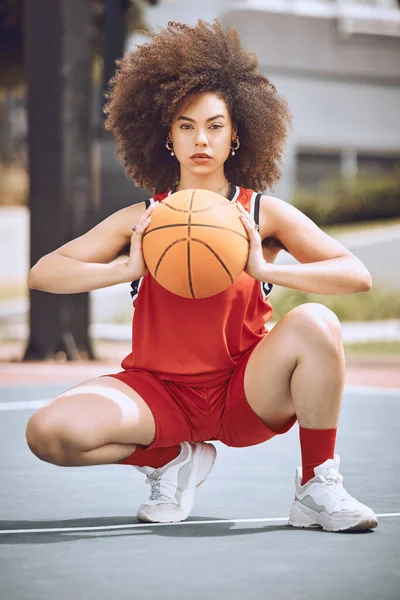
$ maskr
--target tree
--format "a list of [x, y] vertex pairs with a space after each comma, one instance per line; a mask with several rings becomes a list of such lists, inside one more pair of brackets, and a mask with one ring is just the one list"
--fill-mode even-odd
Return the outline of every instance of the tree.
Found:
[[[24, 9], [26, 0], [1, 0], [0, 5], [0, 88], [13, 88], [24, 84], [26, 80], [26, 63], [24, 51], [25, 30]], [[103, 40], [105, 24], [106, 0], [84, 0], [91, 5], [90, 25], [90, 41], [94, 56], [102, 57], [103, 49]], [[124, 10], [127, 31], [132, 32], [138, 29], [147, 29], [143, 19], [143, 4], [157, 5], [160, 0], [124, 0]], [[121, 0], [116, 0], [117, 5]]]
[[[11, 10], [8, 18], [0, 23], [18, 32], [25, 45], [24, 60], [16, 51], [14, 56], [12, 84], [28, 79], [28, 112], [31, 227], [31, 265], [35, 264], [40, 257], [66, 242], [84, 233], [93, 223], [96, 201], [94, 194], [92, 163], [92, 55], [99, 41], [98, 32], [102, 30], [105, 4], [97, 0], [84, 1], [77, 0], [6, 0]], [[24, 359], [29, 360], [41, 360], [63, 351], [68, 359], [87, 357], [93, 360], [94, 354], [88, 330], [89, 322], [89, 294], [56, 295], [30, 290], [30, 337]], [[126, 20], [135, 2], [122, 0], [114, 0], [123, 10]], [[25, 19], [20, 17], [23, 6]]]
[[[26, 58], [28, 81], [28, 124], [31, 222], [31, 265], [35, 264], [40, 257], [85, 231], [93, 216], [91, 156], [91, 56], [89, 40], [90, 26], [90, 5], [79, 0], [26, 0]], [[68, 359], [77, 359], [83, 354], [90, 358], [94, 356], [88, 331], [89, 315], [89, 294], [57, 295], [30, 290], [30, 338], [25, 355], [26, 360], [41, 360], [63, 351]]]

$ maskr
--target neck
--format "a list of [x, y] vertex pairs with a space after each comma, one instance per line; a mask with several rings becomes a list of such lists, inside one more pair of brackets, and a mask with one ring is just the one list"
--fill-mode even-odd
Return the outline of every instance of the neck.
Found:
[[[197, 175], [183, 169], [181, 169], [179, 184], [179, 189], [204, 189], [212, 191], [225, 195], [228, 193], [229, 188], [225, 174], [223, 170], [207, 175]], [[222, 189], [218, 192], [216, 191], [222, 187]]]

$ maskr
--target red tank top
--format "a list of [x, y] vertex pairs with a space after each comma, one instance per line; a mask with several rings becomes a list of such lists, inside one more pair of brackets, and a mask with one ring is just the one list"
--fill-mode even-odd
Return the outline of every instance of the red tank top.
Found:
[[[272, 307], [267, 297], [272, 288], [271, 284], [261, 283], [244, 273], [226, 290], [212, 297], [194, 300], [178, 296], [163, 288], [148, 272], [142, 279], [132, 283], [132, 294], [134, 310], [132, 325], [132, 351], [122, 362], [123, 369], [137, 369], [150, 371], [160, 378], [189, 384], [208, 385], [225, 381], [244, 352], [257, 344], [268, 332], [266, 325], [272, 315]], [[238, 201], [258, 220], [259, 195], [252, 191], [234, 186], [229, 199]], [[155, 195], [148, 203], [161, 201], [172, 192]]]

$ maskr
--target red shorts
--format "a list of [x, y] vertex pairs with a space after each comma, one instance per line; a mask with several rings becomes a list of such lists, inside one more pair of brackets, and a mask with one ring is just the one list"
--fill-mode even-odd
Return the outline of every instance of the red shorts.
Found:
[[192, 442], [218, 440], [231, 447], [246, 447], [264, 442], [276, 435], [286, 433], [296, 421], [296, 416], [279, 432], [272, 430], [259, 418], [248, 404], [244, 391], [244, 372], [253, 348], [242, 355], [233, 372], [220, 385], [189, 385], [161, 379], [151, 372], [137, 369], [131, 369], [110, 375], [127, 384], [139, 394], [149, 407], [154, 417], [156, 428], [155, 439], [148, 449], [175, 446], [185, 441]]

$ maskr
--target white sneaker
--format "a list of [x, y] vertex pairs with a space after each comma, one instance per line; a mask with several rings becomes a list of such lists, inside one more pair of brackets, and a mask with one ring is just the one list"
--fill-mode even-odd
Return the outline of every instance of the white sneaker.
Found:
[[157, 469], [149, 467], [140, 467], [139, 470], [147, 475], [146, 482], [152, 486], [149, 501], [139, 507], [137, 515], [138, 520], [149, 522], [178, 522], [186, 519], [192, 511], [195, 489], [203, 483], [213, 467], [216, 457], [216, 448], [210, 443], [195, 443], [183, 442], [181, 446], [180, 454], [174, 459], [163, 467]]
[[335, 454], [334, 459], [329, 459], [322, 464], [314, 468], [315, 476], [303, 486], [301, 485], [302, 475], [302, 467], [297, 468], [295, 482], [295, 499], [292, 505], [289, 517], [289, 526], [305, 528], [319, 526], [328, 531], [365, 530], [377, 527], [378, 523], [376, 516], [372, 510], [349, 495], [342, 484], [343, 478], [339, 472], [340, 456]]

